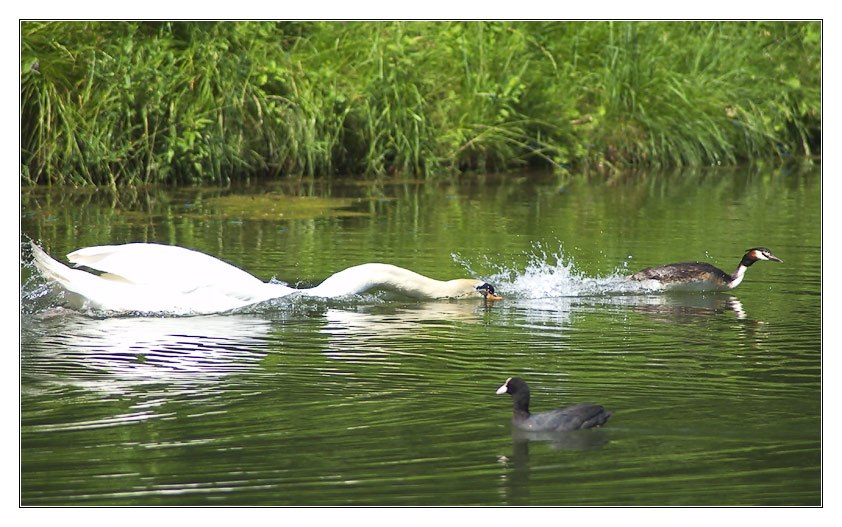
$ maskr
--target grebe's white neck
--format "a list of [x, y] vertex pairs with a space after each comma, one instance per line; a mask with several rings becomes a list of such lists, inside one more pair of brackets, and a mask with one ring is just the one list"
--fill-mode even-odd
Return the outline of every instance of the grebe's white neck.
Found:
[[725, 285], [727, 290], [731, 290], [735, 288], [740, 285], [744, 278], [746, 270], [749, 268], [741, 262], [735, 271], [731, 276], [731, 280]]

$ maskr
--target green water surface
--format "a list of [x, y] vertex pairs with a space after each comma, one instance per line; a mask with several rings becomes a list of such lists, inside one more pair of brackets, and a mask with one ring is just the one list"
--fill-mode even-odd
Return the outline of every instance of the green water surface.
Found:
[[[24, 505], [821, 505], [821, 179], [819, 167], [734, 169], [568, 179], [529, 173], [445, 183], [294, 182], [233, 188], [140, 189], [120, 192], [23, 189], [22, 241], [35, 240], [58, 259], [78, 247], [141, 241], [175, 244], [206, 252], [261, 277], [307, 287], [348, 266], [371, 261], [392, 263], [441, 279], [476, 276], [492, 282], [507, 298], [502, 301], [418, 301], [375, 294], [331, 301], [292, 299], [227, 314], [192, 317], [118, 316], [75, 312], [59, 307], [60, 296], [25, 264], [22, 269], [20, 481]], [[732, 272], [746, 248], [768, 246], [784, 263], [757, 263], [733, 293], [613, 295], [610, 286], [640, 267], [698, 259]], [[616, 411], [604, 428], [547, 438], [523, 437], [511, 431], [511, 401], [494, 390], [510, 376], [522, 376], [531, 385], [533, 411], [590, 400]]]

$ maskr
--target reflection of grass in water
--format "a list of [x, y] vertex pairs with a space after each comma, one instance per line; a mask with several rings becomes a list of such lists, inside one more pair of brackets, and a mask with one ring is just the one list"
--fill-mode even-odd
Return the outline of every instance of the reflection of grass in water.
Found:
[[230, 195], [205, 199], [204, 204], [207, 212], [245, 219], [305, 219], [332, 216], [364, 216], [369, 214], [347, 209], [360, 201], [356, 199], [271, 195]]

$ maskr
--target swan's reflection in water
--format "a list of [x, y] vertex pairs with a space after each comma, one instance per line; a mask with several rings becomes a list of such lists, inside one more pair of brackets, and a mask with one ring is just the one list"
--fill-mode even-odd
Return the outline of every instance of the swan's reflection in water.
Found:
[[[313, 302], [300, 306], [271, 306], [248, 313], [186, 317], [126, 317], [94, 318], [66, 309], [50, 309], [22, 317], [22, 373], [26, 378], [25, 389], [36, 390], [43, 384], [69, 385], [101, 392], [120, 394], [132, 393], [147, 385], [170, 385], [176, 387], [215, 387], [219, 380], [230, 375], [260, 372], [268, 354], [278, 357], [282, 366], [284, 354], [317, 353], [321, 351], [344, 359], [363, 354], [373, 358], [401, 352], [400, 339], [420, 333], [430, 325], [481, 320], [485, 304], [469, 301], [447, 302], [334, 306]], [[321, 360], [312, 355], [311, 366], [316, 368]]]
[[339, 358], [350, 358], [362, 350], [368, 353], [402, 353], [406, 351], [401, 339], [421, 337], [437, 327], [446, 328], [463, 324], [477, 324], [483, 322], [488, 311], [492, 306], [484, 302], [466, 301], [442, 301], [366, 306], [361, 306], [355, 309], [329, 308], [324, 315], [325, 323], [320, 332], [328, 337], [326, 354]]
[[125, 392], [140, 384], [163, 384], [196, 385], [213, 383], [224, 376], [256, 370], [267, 353], [284, 353], [284, 338], [297, 331], [299, 340], [321, 335], [309, 342], [331, 358], [381, 360], [406, 354], [420, 355], [426, 352], [417, 342], [440, 330], [449, 337], [469, 338], [460, 345], [473, 349], [481, 345], [482, 332], [451, 331], [455, 326], [485, 324], [491, 320], [525, 326], [564, 328], [578, 310], [603, 305], [626, 307], [662, 322], [680, 324], [732, 312], [737, 319], [747, 318], [740, 301], [732, 295], [708, 295], [637, 295], [582, 298], [518, 299], [494, 303], [459, 301], [359, 304], [355, 305], [315, 304], [304, 310], [276, 305], [266, 310], [248, 313], [186, 317], [133, 317], [91, 318], [66, 309], [49, 310], [22, 317], [22, 372], [36, 379], [72, 384], [102, 391]]
[[[665, 295], [596, 297], [590, 298], [517, 299], [490, 304], [484, 302], [458, 301], [395, 303], [391, 302], [364, 305], [308, 304], [311, 309], [293, 309], [276, 306], [257, 312], [189, 317], [131, 317], [91, 318], [66, 309], [49, 310], [22, 317], [22, 371], [37, 378], [88, 386], [95, 389], [120, 392], [133, 386], [154, 383], [198, 384], [214, 382], [223, 376], [255, 370], [267, 353], [284, 352], [285, 338], [296, 332], [300, 341], [313, 337], [309, 344], [335, 358], [352, 359], [363, 354], [373, 359], [402, 354], [422, 354], [426, 351], [417, 342], [440, 330], [449, 337], [471, 338], [461, 343], [467, 349], [481, 345], [482, 332], [451, 331], [456, 326], [495, 323], [564, 329], [578, 310], [601, 305], [626, 306], [637, 312], [664, 322], [686, 323], [731, 312], [739, 319], [747, 318], [740, 302], [733, 295], [713, 295]], [[407, 339], [415, 339], [412, 345], [404, 345]]]
[[327, 324], [322, 331], [329, 334], [341, 334], [347, 332], [364, 331], [368, 333], [384, 334], [402, 334], [427, 325], [439, 323], [464, 322], [469, 323], [479, 321], [494, 302], [455, 300], [451, 301], [420, 302], [363, 306], [349, 309], [332, 308], [327, 310], [325, 317]]
[[52, 313], [46, 312], [24, 320], [22, 327], [22, 370], [36, 380], [71, 384], [100, 391], [122, 393], [140, 385], [155, 384], [199, 385], [213, 382], [224, 376], [254, 368], [262, 358], [267, 336], [272, 326], [270, 322], [258, 317], [239, 315], [169, 318], [145, 317], [89, 318], [63, 309]]

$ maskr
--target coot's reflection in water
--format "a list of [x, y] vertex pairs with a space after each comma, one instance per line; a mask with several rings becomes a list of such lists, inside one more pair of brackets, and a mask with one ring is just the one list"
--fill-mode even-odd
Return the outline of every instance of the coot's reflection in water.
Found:
[[[594, 451], [594, 457], [599, 457], [598, 450], [610, 444], [610, 431], [601, 428], [558, 432], [530, 432], [514, 428], [511, 433], [512, 439], [512, 456], [501, 456], [497, 461], [507, 469], [501, 490], [505, 497], [508, 505], [517, 505], [529, 503], [530, 495], [533, 491], [529, 482], [536, 475], [542, 476], [558, 472], [560, 463], [564, 465], [566, 457], [558, 456], [577, 456], [577, 463], [582, 462], [583, 457]], [[536, 460], [530, 460], [530, 448], [536, 450], [538, 455]], [[540, 455], [542, 450], [556, 454], [546, 456]]]
[[514, 458], [524, 454], [528, 461], [529, 442], [543, 445], [554, 450], [584, 450], [601, 447], [610, 443], [609, 432], [602, 428], [596, 429], [549, 432], [534, 432], [513, 428], [511, 432]]

